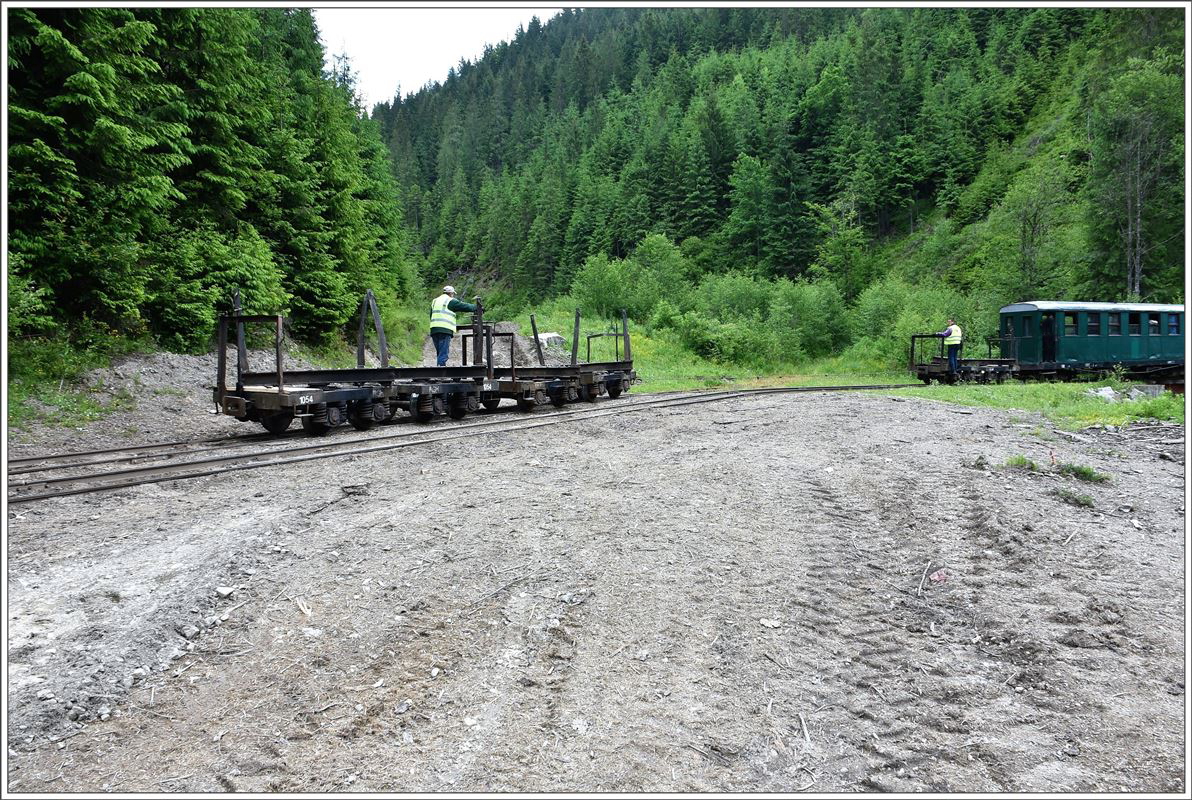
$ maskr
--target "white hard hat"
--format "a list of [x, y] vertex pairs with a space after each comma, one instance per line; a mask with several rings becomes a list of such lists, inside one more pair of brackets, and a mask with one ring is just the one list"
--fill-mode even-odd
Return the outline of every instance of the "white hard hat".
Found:
[[443, 288], [443, 292], [448, 294], [452, 294], [456, 293], [454, 287], [448, 285]]

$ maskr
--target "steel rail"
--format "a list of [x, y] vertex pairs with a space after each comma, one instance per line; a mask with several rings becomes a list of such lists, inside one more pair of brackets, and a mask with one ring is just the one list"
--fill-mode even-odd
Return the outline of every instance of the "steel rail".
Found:
[[[131, 453], [156, 449], [178, 448], [193, 445], [213, 445], [221, 442], [231, 446], [275, 438], [272, 434], [262, 433], [255, 433], [246, 435], [236, 435], [170, 442], [160, 442], [140, 445], [70, 452], [37, 456], [20, 457], [7, 459], [7, 465], [22, 465], [79, 458], [89, 456], [100, 456], [119, 453]], [[105, 463], [98, 460], [86, 463]], [[17, 471], [10, 470], [9, 474], [18, 474]]]
[[[491, 433], [515, 432], [564, 422], [733, 399], [771, 394], [920, 388], [921, 384], [869, 385], [786, 387], [728, 390], [625, 404], [610, 409], [565, 411], [552, 413], [546, 419], [530, 420], [493, 421], [452, 426], [448, 432], [419, 439], [349, 449], [358, 439], [277, 450], [264, 454], [246, 454], [218, 457], [180, 463], [121, 470], [82, 477], [62, 478], [9, 485], [9, 488], [42, 488], [54, 485], [91, 483], [111, 481], [97, 486], [80, 486], [36, 494], [8, 495], [9, 504], [124, 488], [151, 483], [199, 477], [227, 472], [308, 461], [345, 455], [356, 455], [426, 444], [432, 444]], [[420, 435], [423, 431], [411, 431], [383, 438], [410, 438]], [[212, 463], [223, 466], [193, 470], [189, 467], [206, 467]], [[269, 460], [254, 460], [281, 454], [286, 456]], [[472, 430], [478, 427], [492, 430]]]
[[[146, 461], [157, 459], [184, 457], [200, 453], [247, 446], [259, 443], [268, 444], [296, 438], [304, 438], [305, 434], [298, 429], [277, 434], [268, 433], [174, 442], [163, 442], [155, 444], [50, 455], [39, 459], [31, 458], [22, 460], [40, 462], [98, 455], [125, 453], [129, 454], [83, 461], [27, 466], [7, 470], [9, 477], [91, 467], [96, 465]], [[628, 398], [627, 404], [650, 401], [660, 395], [677, 394], [681, 392], [660, 392]], [[413, 417], [399, 417], [381, 425], [415, 424]], [[473, 420], [472, 425], [506, 423], [506, 419]], [[511, 405], [496, 411], [484, 411], [485, 415], [513, 413], [515, 407]], [[351, 441], [372, 440], [388, 437], [366, 434]], [[345, 427], [330, 434], [334, 436], [351, 435]], [[543, 411], [538, 416], [572, 412]], [[148, 449], [159, 449], [164, 452], [134, 452]], [[328, 442], [324, 444], [344, 445], [344, 441]], [[12, 484], [18, 486], [30, 485], [38, 482]], [[192, 444], [209, 446], [185, 447]], [[395, 435], [416, 435], [411, 432]]]
[[[6, 459], [7, 466], [20, 465], [17, 469], [8, 469], [7, 475], [20, 475], [105, 464], [173, 456], [179, 454], [167, 452], [159, 455], [142, 451], [187, 448], [182, 455], [253, 444], [260, 442], [268, 443], [290, 438], [299, 438], [304, 435], [302, 431], [294, 430], [282, 434], [260, 433], [226, 436], [129, 446], [14, 458]], [[131, 455], [43, 466], [27, 466], [31, 464], [42, 464], [86, 457], [112, 455], [126, 453]], [[628, 402], [645, 401], [662, 395], [689, 394], [680, 390], [670, 390], [631, 397]], [[401, 417], [384, 424], [406, 424], [415, 422], [411, 417]], [[514, 407], [510, 404], [499, 413], [512, 412]]]
[[[83, 483], [96, 480], [121, 478], [152, 474], [170, 470], [182, 470], [189, 466], [200, 466], [205, 464], [226, 463], [285, 454], [345, 448], [362, 441], [372, 442], [423, 435], [427, 432], [425, 428], [415, 430], [331, 441], [319, 439], [302, 446], [281, 448], [244, 454], [238, 454], [159, 464], [80, 475], [40, 479], [9, 483], [9, 489], [23, 489], [46, 488], [56, 485]], [[525, 418], [514, 419], [480, 420], [450, 425], [452, 430], [516, 424]], [[539, 417], [571, 416], [588, 413], [586, 409], [575, 408], [568, 410], [547, 412]], [[622, 406], [632, 406], [663, 401], [652, 399], [635, 403], [627, 403]], [[194, 451], [189, 451], [179, 454], [184, 457]], [[89, 466], [80, 463], [78, 467]]]

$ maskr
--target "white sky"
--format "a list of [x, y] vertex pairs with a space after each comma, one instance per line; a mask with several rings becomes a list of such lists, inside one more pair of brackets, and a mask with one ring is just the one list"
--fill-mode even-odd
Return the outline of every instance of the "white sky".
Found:
[[514, 39], [519, 23], [524, 29], [535, 14], [544, 24], [562, 9], [558, 7], [535, 7], [528, 4], [515, 8], [317, 8], [313, 10], [330, 68], [333, 55], [347, 54], [357, 78], [357, 91], [369, 112], [375, 103], [392, 100], [399, 89], [402, 96], [415, 93], [429, 81], [445, 81], [449, 69], [464, 59], [474, 63], [482, 54], [486, 43], [494, 45]]

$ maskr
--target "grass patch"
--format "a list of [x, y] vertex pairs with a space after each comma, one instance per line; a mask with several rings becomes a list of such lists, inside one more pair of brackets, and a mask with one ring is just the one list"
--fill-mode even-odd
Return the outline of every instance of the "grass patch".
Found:
[[1038, 472], [1040, 467], [1032, 460], [1023, 455], [1019, 454], [1008, 458], [1005, 465], [1010, 468], [1015, 469], [1032, 472]]
[[1093, 498], [1089, 495], [1080, 493], [1064, 487], [1051, 490], [1051, 494], [1059, 498], [1066, 503], [1079, 507], [1086, 508], [1092, 508], [1095, 504]]
[[1086, 482], [1101, 483], [1108, 482], [1111, 477], [1107, 474], [1098, 472], [1091, 467], [1069, 463], [1059, 463], [1056, 468], [1060, 474], [1067, 475]]
[[1149, 396], [1132, 401], [1109, 403], [1099, 397], [1087, 395], [1088, 390], [1110, 385], [1118, 391], [1128, 391], [1131, 385], [1103, 380], [1095, 383], [1031, 383], [1009, 382], [1001, 385], [989, 384], [934, 385], [914, 390], [895, 390], [895, 394], [927, 398], [970, 407], [990, 407], [999, 409], [1042, 412], [1057, 428], [1075, 430], [1096, 424], [1120, 426], [1141, 420], [1160, 420], [1183, 424], [1186, 417], [1182, 396], [1167, 392], [1157, 397]]
[[140, 352], [152, 352], [152, 342], [143, 338], [128, 338], [91, 326], [68, 334], [46, 337], [15, 338], [10, 340], [8, 351], [7, 421], [11, 428], [23, 429], [35, 421], [50, 425], [77, 426], [115, 412], [135, 407], [134, 395], [128, 390], [111, 391], [101, 384], [86, 386], [81, 382], [88, 371], [111, 366], [113, 358]]

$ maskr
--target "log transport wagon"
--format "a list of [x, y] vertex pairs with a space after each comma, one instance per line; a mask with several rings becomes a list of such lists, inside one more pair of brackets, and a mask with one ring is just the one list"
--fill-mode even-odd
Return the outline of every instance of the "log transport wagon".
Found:
[[[620, 331], [587, 334], [589, 362], [579, 362], [580, 312], [576, 311], [570, 365], [546, 366], [533, 317], [538, 365], [514, 366], [514, 334], [497, 331], [483, 320], [483, 306], [479, 306], [470, 325], [459, 328], [464, 352], [461, 366], [390, 367], [387, 345], [375, 299], [369, 290], [361, 304], [355, 369], [285, 370], [281, 353], [285, 318], [279, 315], [243, 315], [236, 297], [231, 314], [220, 316], [217, 335], [218, 363], [213, 398], [218, 412], [246, 422], [256, 422], [275, 435], [286, 431], [296, 418], [310, 435], [321, 435], [346, 422], [361, 431], [394, 420], [400, 411], [423, 423], [443, 414], [457, 420], [478, 409], [495, 410], [504, 398], [515, 402], [519, 410], [527, 412], [547, 403], [558, 406], [579, 400], [593, 402], [602, 395], [614, 399], [639, 381], [633, 367], [627, 317], [622, 311]], [[246, 324], [269, 324], [274, 330], [276, 358], [273, 370], [253, 371], [249, 368], [245, 339]], [[615, 360], [602, 362], [590, 362], [591, 339], [608, 336], [615, 338]], [[365, 332], [370, 314], [376, 330], [381, 366], [365, 366]], [[510, 367], [494, 367], [492, 355], [495, 341], [509, 337]], [[237, 364], [234, 383], [229, 383], [227, 351], [231, 331], [236, 335]]]

